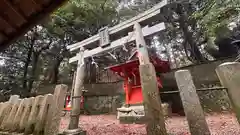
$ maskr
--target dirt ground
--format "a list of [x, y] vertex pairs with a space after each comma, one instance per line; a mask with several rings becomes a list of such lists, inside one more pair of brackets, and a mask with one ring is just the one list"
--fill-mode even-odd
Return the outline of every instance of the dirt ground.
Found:
[[[128, 124], [119, 124], [118, 120], [117, 120], [115, 115], [96, 115], [94, 116], [81, 116], [79, 126], [83, 128], [83, 129], [87, 131], [88, 135], [146, 135], [145, 127], [144, 125]], [[213, 115], [206, 116], [207, 121], [212, 135], [240, 135], [240, 128], [238, 123], [234, 115], [232, 114], [211, 114]], [[174, 135], [190, 135], [187, 122], [185, 118], [186, 117], [175, 116], [174, 117], [168, 118], [166, 121], [166, 125], [168, 132]], [[63, 129], [67, 128], [69, 117], [63, 117], [61, 123], [60, 131], [61, 130], [65, 130]]]

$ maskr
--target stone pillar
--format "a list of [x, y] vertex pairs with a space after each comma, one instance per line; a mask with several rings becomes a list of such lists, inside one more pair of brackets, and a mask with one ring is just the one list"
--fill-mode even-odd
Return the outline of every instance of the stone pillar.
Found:
[[27, 100], [24, 108], [23, 114], [20, 121], [19, 128], [19, 132], [24, 132], [25, 128], [26, 130], [27, 124], [31, 110], [32, 106], [33, 106], [34, 98], [32, 97], [27, 99], [25, 100]]
[[140, 63], [139, 69], [141, 82], [141, 86], [144, 100], [143, 103], [144, 104], [145, 116], [147, 121], [146, 130], [148, 135], [167, 135], [167, 132], [165, 127], [164, 116], [162, 110], [161, 102], [157, 81], [155, 69], [152, 63], [150, 63], [150, 62], [146, 45], [145, 41], [143, 36], [141, 27], [139, 23], [134, 24], [134, 28], [136, 36], [136, 41], [138, 52], [139, 63]]
[[191, 134], [194, 135], [211, 135], [206, 121], [205, 118], [203, 110], [200, 103], [199, 98], [197, 94], [195, 86], [192, 80], [192, 77], [189, 71], [187, 70], [180, 70], [176, 72], [175, 71], [175, 76], [177, 84], [179, 89], [180, 95], [182, 102], [185, 114], [187, 118], [187, 119]]
[[20, 124], [20, 121], [23, 115], [24, 110], [26, 105], [26, 102], [29, 100], [26, 99], [22, 99], [22, 100], [16, 113], [15, 117], [13, 121], [14, 123], [12, 127], [11, 131], [18, 131], [20, 127], [19, 128]]
[[21, 102], [21, 99], [17, 99], [19, 100], [16, 102], [17, 103], [13, 105], [8, 117], [7, 122], [6, 120], [6, 124], [4, 128], [6, 129], [3, 129], [8, 131], [12, 129], [13, 128], [14, 120], [16, 114], [18, 109]]
[[222, 85], [228, 89], [228, 95], [230, 99], [232, 106], [237, 118], [239, 125], [240, 123], [240, 63], [238, 62], [228, 62], [220, 65], [216, 68], [216, 72], [219, 78]]
[[3, 122], [3, 120], [6, 114], [6, 111], [10, 109], [11, 105], [9, 102], [4, 102], [6, 103], [2, 103], [0, 111], [0, 129]]
[[37, 121], [33, 134], [36, 135], [42, 135], [43, 132], [44, 134], [44, 127], [46, 123], [47, 119], [47, 112], [48, 114], [50, 104], [53, 102], [53, 96], [52, 94], [48, 94], [46, 95], [45, 95], [41, 104], [40, 107], [39, 113], [37, 117]]
[[42, 102], [44, 97], [40, 95], [41, 96], [38, 96], [36, 97], [32, 106], [30, 114], [28, 119], [27, 126], [24, 133], [26, 134], [30, 134], [34, 132], [33, 131], [36, 125], [37, 121], [37, 117], [39, 113], [41, 102]]
[[58, 134], [61, 118], [62, 111], [64, 106], [64, 99], [66, 96], [67, 91], [68, 87], [69, 86], [65, 85], [61, 84], [62, 85], [57, 85], [55, 89], [53, 97], [53, 101], [50, 106], [50, 108], [48, 112], [47, 120], [45, 125], [44, 134], [45, 135], [56, 135]]
[[4, 105], [0, 113], [0, 121], [1, 129], [4, 129], [7, 123], [7, 120], [11, 111], [11, 110], [16, 103], [17, 105], [18, 99], [19, 101], [19, 96], [17, 95], [12, 95], [9, 100], [8, 102], [4, 103]]
[[81, 48], [79, 54], [78, 53], [79, 58], [77, 68], [76, 76], [75, 81], [74, 92], [72, 98], [72, 107], [70, 121], [69, 126], [69, 130], [70, 131], [65, 131], [66, 135], [68, 132], [72, 132], [70, 130], [74, 130], [74, 131], [79, 128], [78, 126], [79, 122], [80, 112], [80, 105], [81, 101], [82, 91], [84, 87], [83, 86], [85, 73], [85, 69], [84, 54], [84, 50], [85, 49]]

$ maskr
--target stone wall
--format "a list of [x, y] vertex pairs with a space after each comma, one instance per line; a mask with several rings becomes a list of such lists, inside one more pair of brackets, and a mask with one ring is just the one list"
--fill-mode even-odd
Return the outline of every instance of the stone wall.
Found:
[[87, 91], [84, 95], [85, 95], [84, 102], [85, 100], [84, 108], [85, 106], [85, 113], [89, 114], [93, 114], [110, 113], [116, 113], [116, 109], [120, 107], [121, 107], [124, 102], [124, 96], [123, 91], [124, 93], [123, 86], [123, 82], [116, 82], [114, 83], [110, 83], [92, 84], [85, 84], [85, 86], [84, 86]]
[[[231, 111], [232, 109], [230, 102], [230, 99], [228, 98], [228, 94], [226, 90], [220, 90], [222, 91], [216, 90], [212, 91], [202, 91], [198, 92], [199, 98], [203, 108], [205, 112], [216, 112]], [[217, 84], [216, 85], [204, 86], [207, 87], [218, 87], [221, 85]]]
[[174, 76], [175, 71], [183, 69], [185, 70], [189, 70], [190, 71], [193, 78], [194, 83], [197, 88], [201, 88], [204, 83], [206, 85], [210, 84], [214, 84], [219, 83], [219, 80], [216, 74], [215, 70], [217, 66], [225, 62], [233, 61], [235, 59], [226, 59], [222, 60], [214, 61], [208, 63], [197, 65], [193, 65], [177, 69], [173, 69], [171, 72], [167, 73], [161, 74], [163, 83], [163, 87], [167, 89], [176, 89], [177, 87], [176, 82]]
[[86, 95], [93, 96], [113, 96], [119, 94], [117, 93], [122, 93], [124, 92], [123, 87], [123, 82], [119, 81], [120, 82], [107, 83], [91, 84], [86, 84], [84, 85], [84, 89], [88, 91], [87, 92]]
[[89, 96], [85, 97], [85, 102], [84, 106], [85, 108], [84, 110], [86, 114], [97, 115], [95, 114], [110, 113], [116, 114], [116, 110], [122, 106], [124, 102], [124, 95], [118, 94], [120, 95], [110, 96]]

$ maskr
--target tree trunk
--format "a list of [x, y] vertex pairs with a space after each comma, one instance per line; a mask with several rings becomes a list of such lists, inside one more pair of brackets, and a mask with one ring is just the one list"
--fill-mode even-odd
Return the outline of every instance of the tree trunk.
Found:
[[58, 58], [58, 60], [57, 58], [53, 67], [53, 69], [51, 73], [52, 74], [50, 79], [50, 83], [55, 84], [58, 82], [59, 71], [59, 67], [63, 59], [62, 58]]
[[32, 66], [31, 75], [28, 85], [28, 91], [30, 94], [33, 86], [33, 84], [36, 78], [36, 71], [39, 59], [39, 57], [40, 53], [38, 52], [34, 52], [33, 55], [33, 61]]
[[[177, 13], [178, 13], [180, 17], [179, 20], [180, 28], [182, 31], [184, 35], [185, 41], [189, 44], [191, 55], [190, 53], [190, 57], [192, 57], [195, 61], [197, 63], [206, 61], [206, 60], [203, 56], [198, 47], [196, 43], [193, 39], [194, 39], [193, 34], [190, 30], [189, 32], [188, 26], [189, 28], [188, 22], [188, 18], [185, 11], [184, 12], [184, 7], [181, 5], [179, 5], [177, 9]], [[185, 46], [188, 44], [184, 44]]]
[[22, 88], [25, 89], [27, 88], [27, 80], [28, 68], [31, 61], [31, 57], [33, 49], [33, 47], [34, 43], [33, 45], [34, 40], [33, 40], [27, 54], [27, 58], [24, 64], [24, 70], [23, 77]]

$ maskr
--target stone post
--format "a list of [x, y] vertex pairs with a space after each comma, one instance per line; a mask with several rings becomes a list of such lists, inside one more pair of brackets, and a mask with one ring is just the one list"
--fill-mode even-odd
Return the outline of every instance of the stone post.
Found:
[[36, 135], [42, 135], [43, 132], [44, 134], [44, 128], [47, 118], [47, 112], [48, 114], [50, 104], [53, 102], [53, 96], [52, 94], [49, 94], [45, 95], [41, 104], [40, 107], [39, 113], [37, 117], [37, 121], [33, 134]]
[[34, 132], [33, 131], [36, 125], [37, 121], [37, 117], [39, 113], [41, 102], [42, 102], [44, 97], [41, 95], [36, 97], [32, 106], [31, 111], [29, 115], [29, 116], [26, 128], [24, 133], [26, 134], [30, 134]]
[[31, 113], [31, 109], [33, 105], [34, 99], [33, 97], [26, 99], [27, 101], [26, 102], [22, 116], [20, 120], [19, 128], [19, 132], [24, 132], [25, 128], [26, 129], [30, 113]]
[[200, 103], [199, 98], [197, 94], [195, 86], [192, 80], [192, 77], [189, 71], [187, 70], [180, 70], [176, 72], [175, 71], [175, 76], [177, 84], [179, 89], [180, 95], [182, 102], [185, 114], [187, 118], [187, 119], [191, 134], [194, 135], [211, 135], [206, 121], [205, 118], [203, 110]]
[[61, 84], [62, 85], [57, 85], [55, 89], [53, 97], [53, 101], [50, 106], [50, 108], [48, 112], [46, 124], [45, 123], [44, 135], [56, 135], [58, 134], [61, 118], [62, 111], [64, 106], [64, 99], [66, 96], [67, 91], [68, 87], [69, 86], [65, 85]]
[[7, 131], [11, 130], [13, 127], [14, 122], [13, 124], [14, 120], [14, 119], [18, 109], [21, 102], [21, 99], [17, 99], [19, 100], [16, 102], [17, 103], [13, 105], [8, 117], [7, 121], [6, 119], [6, 124], [4, 128], [6, 128], [3, 130]]
[[228, 89], [228, 93], [232, 106], [237, 118], [239, 125], [240, 123], [240, 63], [238, 62], [228, 62], [220, 65], [216, 68], [216, 72], [219, 78], [222, 85]]
[[19, 96], [17, 95], [12, 95], [9, 100], [8, 102], [4, 103], [2, 110], [1, 108], [0, 117], [0, 123], [1, 127], [0, 128], [3, 129], [4, 129], [5, 125], [6, 127], [7, 121], [7, 120], [11, 111], [12, 107], [16, 104], [17, 104], [18, 100], [19, 100]]
[[0, 111], [0, 129], [3, 122], [3, 120], [6, 114], [6, 111], [10, 109], [11, 105], [9, 102], [4, 102], [6, 103], [2, 103]]
[[[78, 127], [80, 114], [80, 105], [81, 101], [82, 91], [84, 87], [83, 86], [85, 73], [85, 69], [84, 54], [84, 50], [85, 49], [81, 48], [79, 54], [78, 53], [79, 57], [77, 68], [76, 76], [75, 81], [74, 92], [72, 98], [72, 107], [70, 121], [69, 126], [69, 130], [66, 130], [64, 133], [66, 134], [74, 132], [72, 131], [70, 130], [79, 131], [80, 133], [80, 128]], [[84, 134], [83, 132], [82, 134]]]
[[12, 131], [18, 131], [20, 127], [20, 121], [23, 115], [24, 110], [27, 102], [29, 100], [27, 99], [22, 99], [22, 100], [16, 113], [15, 117], [13, 121], [14, 123], [13, 122], [13, 126], [11, 130]]
[[155, 69], [152, 63], [150, 63], [150, 62], [146, 45], [145, 40], [144, 40], [141, 27], [139, 23], [135, 23], [134, 27], [138, 52], [138, 56], [140, 65], [139, 68], [141, 83], [142, 91], [144, 100], [143, 103], [144, 104], [145, 116], [147, 121], [146, 130], [148, 135], [167, 135], [167, 132], [165, 127], [164, 116], [162, 110], [161, 102], [157, 81]]

